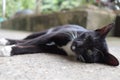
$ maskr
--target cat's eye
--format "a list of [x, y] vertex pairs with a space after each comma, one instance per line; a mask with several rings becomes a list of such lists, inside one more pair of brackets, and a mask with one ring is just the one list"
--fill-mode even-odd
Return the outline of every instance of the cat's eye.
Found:
[[93, 55], [93, 54], [92, 50], [88, 49], [87, 52], [89, 55]]

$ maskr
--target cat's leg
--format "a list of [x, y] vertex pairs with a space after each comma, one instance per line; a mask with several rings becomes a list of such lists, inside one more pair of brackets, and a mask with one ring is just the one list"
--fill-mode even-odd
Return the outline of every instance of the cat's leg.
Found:
[[[58, 48], [59, 44], [57, 44], [57, 43], [58, 42], [59, 43], [61, 42], [60, 46], [61, 44], [62, 46], [63, 41], [65, 41], [63, 37], [64, 37], [66, 36], [62, 34], [61, 36], [61, 34], [57, 34], [53, 33], [54, 34], [47, 34], [43, 36], [38, 37], [27, 41], [23, 43], [18, 43], [20, 44], [6, 46], [0, 50], [0, 56], [8, 56], [21, 54], [34, 53], [48, 52], [49, 54], [49, 52], [52, 53], [56, 53], [56, 55], [59, 51], [61, 54], [67, 55], [66, 54], [63, 50]], [[50, 46], [45, 44], [50, 43], [48, 42], [55, 42], [56, 43], [55, 44], [56, 45]], [[56, 42], [55, 41], [58, 41], [57, 42]]]
[[66, 51], [62, 51], [64, 50], [58, 48], [55, 46], [48, 46], [44, 45], [38, 46], [26, 46], [14, 45], [11, 45], [7, 46], [1, 49], [0, 52], [0, 56], [4, 56], [4, 57], [16, 55], [28, 54], [41, 53], [50, 53], [62, 55], [68, 55], [64, 52]]
[[25, 40], [32, 39], [46, 34], [48, 30], [44, 30], [46, 31], [37, 32], [29, 35], [25, 38], [23, 39]]
[[0, 38], [0, 46], [4, 46], [9, 44], [9, 41], [5, 38]]
[[53, 31], [53, 28], [43, 31], [34, 33], [29, 35], [25, 38], [21, 40], [17, 40], [4, 38], [0, 38], [0, 45], [11, 45], [19, 43], [22, 43], [26, 41], [27, 40], [33, 39], [44, 35], [49, 34]]
[[22, 40], [9, 39], [5, 38], [1, 38], [0, 41], [0, 45], [4, 46], [7, 45], [11, 45], [19, 43], [22, 43], [28, 40], [41, 36], [47, 33], [47, 31], [43, 31], [39, 32], [31, 34]]
[[13, 44], [22, 43], [28, 40], [17, 40], [13, 39], [1, 38], [0, 41], [0, 46], [13, 45]]
[[33, 53], [37, 53], [42, 51], [36, 46], [20, 46], [16, 45], [18, 46], [14, 45], [8, 45], [10, 46], [6, 46], [0, 50], [0, 56], [6, 56], [4, 57], [9, 56], [21, 54]]

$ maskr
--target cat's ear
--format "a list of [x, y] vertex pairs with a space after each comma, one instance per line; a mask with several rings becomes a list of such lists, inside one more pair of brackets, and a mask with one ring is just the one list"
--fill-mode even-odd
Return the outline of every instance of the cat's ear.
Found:
[[99, 33], [101, 37], [106, 37], [106, 36], [110, 30], [111, 30], [114, 25], [114, 23], [110, 23], [112, 24], [109, 24], [100, 29], [94, 30]]
[[109, 53], [105, 55], [104, 58], [104, 62], [102, 63], [107, 64], [113, 66], [118, 66], [119, 64], [119, 62], [117, 58], [111, 54], [109, 54]]

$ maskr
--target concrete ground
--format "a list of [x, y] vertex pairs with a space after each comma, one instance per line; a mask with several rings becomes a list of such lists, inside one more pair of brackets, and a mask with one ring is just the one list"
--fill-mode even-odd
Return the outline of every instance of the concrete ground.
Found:
[[[70, 60], [68, 57], [61, 56], [57, 55], [49, 54], [28, 54], [26, 55], [20, 55], [9, 57], [0, 57], [0, 80], [120, 80], [120, 66], [114, 67], [109, 66], [100, 64], [90, 64], [82, 63]], [[120, 38], [108, 37], [107, 40], [109, 47], [110, 52], [118, 58], [120, 62]], [[0, 30], [0, 37], [15, 38], [15, 39], [19, 38], [19, 39], [23, 38], [30, 33], [28, 32], [23, 32], [4, 30]]]

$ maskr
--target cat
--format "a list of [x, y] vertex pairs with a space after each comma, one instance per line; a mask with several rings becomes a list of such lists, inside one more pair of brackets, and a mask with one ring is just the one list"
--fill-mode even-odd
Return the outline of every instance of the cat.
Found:
[[112, 28], [114, 25], [114, 23], [110, 23], [112, 24], [109, 24], [100, 29], [94, 30], [88, 30], [82, 27], [83, 26], [73, 25], [67, 25], [59, 26], [46, 30], [39, 32], [34, 33], [28, 36], [22, 40], [7, 39], [5, 38], [0, 39], [0, 45], [4, 45], [5, 47], [0, 50], [0, 56], [10, 56], [23, 54], [38, 53], [53, 53], [63, 55], [72, 56], [76, 58], [79, 61], [87, 63], [101, 63], [113, 66], [118, 66], [119, 64], [119, 62], [116, 57], [109, 53], [105, 38], [108, 33]]

